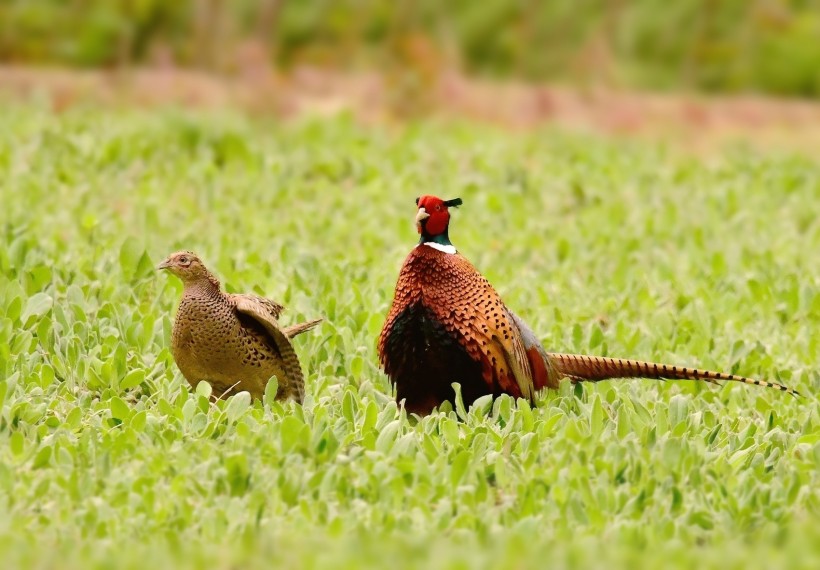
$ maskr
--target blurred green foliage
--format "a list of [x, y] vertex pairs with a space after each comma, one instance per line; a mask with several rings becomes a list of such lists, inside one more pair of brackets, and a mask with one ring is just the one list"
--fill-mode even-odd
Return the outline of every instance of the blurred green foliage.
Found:
[[238, 47], [249, 38], [257, 38], [269, 58], [285, 65], [301, 62], [339, 66], [462, 67], [473, 73], [540, 80], [596, 81], [654, 89], [684, 88], [717, 91], [749, 90], [814, 98], [820, 95], [820, 0], [593, 0], [497, 0], [492, 2], [421, 0], [179, 0], [0, 0], [0, 61], [102, 66], [144, 62], [160, 51], [181, 64], [223, 68], [233, 66], [243, 53]]

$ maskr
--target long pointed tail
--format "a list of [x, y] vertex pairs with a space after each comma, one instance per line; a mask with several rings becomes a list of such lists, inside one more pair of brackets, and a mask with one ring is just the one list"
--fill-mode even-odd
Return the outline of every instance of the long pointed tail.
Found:
[[731, 381], [771, 388], [799, 396], [797, 391], [780, 384], [723, 373], [649, 362], [593, 356], [556, 353], [547, 353], [559, 372], [574, 382], [585, 381], [596, 381], [621, 378], [636, 378], [682, 380], [701, 380], [716, 384], [720, 381]]
[[292, 338], [313, 328], [323, 321], [322, 317], [317, 319], [315, 319], [283, 328], [282, 331], [288, 338]]

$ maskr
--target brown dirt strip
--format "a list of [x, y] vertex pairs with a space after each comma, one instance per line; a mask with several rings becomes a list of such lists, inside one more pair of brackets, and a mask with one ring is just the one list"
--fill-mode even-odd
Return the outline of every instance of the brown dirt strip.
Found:
[[36, 94], [45, 95], [57, 112], [82, 104], [149, 107], [182, 106], [189, 108], [236, 108], [255, 114], [271, 114], [286, 118], [310, 115], [329, 115], [348, 110], [365, 123], [399, 123], [412, 118], [431, 117], [478, 121], [513, 129], [528, 129], [554, 126], [564, 130], [619, 136], [653, 137], [676, 141], [690, 148], [707, 150], [725, 142], [742, 142], [755, 147], [820, 148], [820, 102], [748, 96], [709, 97], [693, 95], [661, 95], [602, 88], [583, 89], [519, 83], [495, 83], [447, 73], [434, 76], [364, 73], [354, 74], [302, 67], [285, 74], [251, 64], [230, 77], [171, 67], [108, 71], [94, 71], [0, 66], [0, 94], [8, 100], [26, 99]]

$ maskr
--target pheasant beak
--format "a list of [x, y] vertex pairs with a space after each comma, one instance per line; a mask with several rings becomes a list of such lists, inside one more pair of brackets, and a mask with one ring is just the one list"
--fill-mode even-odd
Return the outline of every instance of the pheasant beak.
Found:
[[170, 268], [172, 264], [167, 258], [166, 260], [159, 264], [156, 269], [158, 270], [162, 270]]
[[428, 214], [425, 208], [421, 207], [419, 209], [415, 218], [415, 221], [417, 225], [421, 224], [422, 221], [430, 217], [430, 214]]
[[415, 218], [416, 226], [418, 233], [422, 233], [423, 229], [422, 226], [422, 222], [430, 217], [425, 208], [424, 207], [420, 207]]

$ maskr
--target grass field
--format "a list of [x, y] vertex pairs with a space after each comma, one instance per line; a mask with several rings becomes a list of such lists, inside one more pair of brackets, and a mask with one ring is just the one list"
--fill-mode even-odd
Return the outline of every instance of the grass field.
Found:
[[[699, 159], [649, 143], [613, 141], [547, 132], [517, 135], [475, 126], [421, 124], [393, 131], [357, 126], [344, 118], [284, 125], [223, 114], [79, 110], [58, 116], [32, 105], [5, 107], [0, 117], [0, 365], [0, 559], [4, 568], [201, 568], [419, 567], [436, 569], [631, 566], [686, 568], [816, 568], [820, 562], [820, 374], [820, 162], [790, 155], [762, 155], [736, 149]], [[650, 359], [782, 381], [806, 394], [802, 400], [750, 386], [638, 381], [569, 387], [542, 396], [534, 410], [507, 397], [416, 421], [398, 410], [377, 361], [375, 345], [402, 259], [416, 242], [414, 197], [426, 192], [465, 199], [454, 217], [450, 236], [551, 349]], [[182, 381], [168, 350], [169, 330], [182, 285], [152, 269], [167, 253], [183, 248], [196, 250], [232, 291], [256, 291], [288, 305], [283, 323], [324, 315], [326, 323], [296, 341], [308, 382], [306, 404], [251, 403], [241, 396], [213, 405]]]

